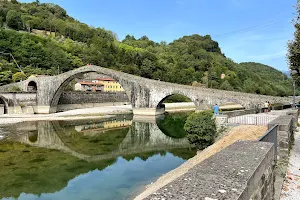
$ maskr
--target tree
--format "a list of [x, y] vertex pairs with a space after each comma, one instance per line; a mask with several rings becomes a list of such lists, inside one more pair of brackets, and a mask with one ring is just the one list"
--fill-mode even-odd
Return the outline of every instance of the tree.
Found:
[[25, 76], [24, 72], [18, 72], [14, 74], [13, 73], [12, 78], [13, 82], [16, 82], [21, 81], [26, 79], [26, 74]]
[[217, 132], [215, 120], [211, 111], [202, 111], [204, 112], [194, 113], [192, 114], [188, 117], [186, 122], [184, 126], [185, 131], [188, 133], [187, 137], [191, 144], [195, 144], [199, 149], [203, 147], [204, 144], [204, 146], [212, 144], [217, 136]]
[[0, 85], [5, 85], [11, 83], [11, 79], [12, 73], [11, 71], [4, 71], [0, 72]]
[[257, 87], [255, 82], [251, 79], [250, 78], [246, 80], [245, 80], [243, 85], [243, 89], [244, 91], [249, 93], [253, 93], [255, 92]]
[[4, 23], [4, 19], [1, 15], [0, 17], [0, 28], [3, 27]]
[[19, 30], [22, 28], [22, 22], [20, 13], [14, 10], [10, 10], [7, 14], [6, 18], [6, 22], [9, 27], [14, 29]]
[[152, 78], [152, 74], [155, 69], [155, 66], [152, 61], [146, 58], [146, 59], [143, 60], [141, 68], [141, 76], [145, 77], [146, 78]]
[[288, 43], [288, 60], [290, 68], [290, 70], [294, 70], [298, 73], [293, 75], [299, 85], [300, 83], [300, 3], [298, 0], [297, 2], [296, 8], [297, 12], [297, 16], [298, 15], [295, 21], [294, 26], [295, 27], [294, 40]]
[[226, 79], [222, 84], [221, 83], [220, 89], [227, 90], [233, 90], [234, 89]]

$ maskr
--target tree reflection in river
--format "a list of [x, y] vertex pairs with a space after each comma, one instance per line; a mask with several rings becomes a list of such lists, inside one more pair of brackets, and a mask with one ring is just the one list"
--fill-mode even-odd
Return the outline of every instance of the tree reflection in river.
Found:
[[187, 159], [195, 155], [196, 151], [191, 149], [186, 139], [170, 131], [176, 129], [168, 129], [168, 133], [174, 137], [169, 136], [161, 132], [156, 123], [131, 122], [130, 116], [119, 116], [113, 119], [64, 122], [43, 122], [19, 124], [9, 128], [11, 134], [9, 138], [0, 142], [0, 198], [14, 197], [22, 200], [31, 198], [38, 199], [125, 199], [142, 185], [148, 184], [156, 178], [180, 165]]
[[170, 114], [168, 113], [158, 118], [157, 119], [157, 124], [160, 129], [165, 135], [175, 138], [183, 138], [185, 137], [187, 133], [184, 130], [184, 125], [188, 117], [191, 113], [192, 112], [182, 112], [178, 113], [174, 113]]

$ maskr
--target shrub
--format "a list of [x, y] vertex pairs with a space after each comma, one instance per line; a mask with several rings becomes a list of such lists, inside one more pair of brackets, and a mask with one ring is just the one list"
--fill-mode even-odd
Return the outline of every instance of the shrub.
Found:
[[13, 82], [16, 82], [21, 81], [26, 79], [26, 74], [25, 76], [24, 72], [18, 72], [14, 74], [13, 73], [12, 78]]
[[217, 136], [217, 132], [215, 120], [211, 111], [202, 111], [204, 112], [195, 113], [191, 114], [188, 118], [184, 126], [185, 131], [188, 133], [187, 137], [189, 141], [191, 144], [195, 144], [199, 149], [212, 144]]

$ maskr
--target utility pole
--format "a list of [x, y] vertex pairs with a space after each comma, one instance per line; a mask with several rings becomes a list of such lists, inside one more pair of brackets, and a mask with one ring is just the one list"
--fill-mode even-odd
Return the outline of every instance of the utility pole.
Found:
[[14, 61], [20, 71], [24, 73], [20, 66], [18, 64], [14, 57], [11, 53], [0, 52], [0, 54], [7, 55], [9, 55]]

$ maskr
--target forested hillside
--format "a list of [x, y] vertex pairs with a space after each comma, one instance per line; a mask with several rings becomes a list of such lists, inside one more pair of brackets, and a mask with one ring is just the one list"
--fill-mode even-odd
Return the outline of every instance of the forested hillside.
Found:
[[[0, 54], [0, 85], [24, 79], [32, 74], [47, 74], [52, 75], [80, 67], [89, 63], [130, 73], [148, 78], [183, 84], [214, 88], [283, 96], [292, 94], [291, 81], [282, 73], [270, 67], [256, 63], [245, 63], [237, 64], [223, 54], [217, 42], [208, 35], [204, 36], [197, 35], [185, 36], [170, 43], [162, 42], [158, 43], [150, 40], [146, 35], [138, 39], [133, 36], [128, 35], [123, 41], [119, 41], [113, 32], [100, 28], [90, 27], [68, 16], [65, 10], [57, 5], [40, 3], [38, 1], [31, 3], [19, 3], [15, 1], [10, 2], [0, 1], [0, 52], [11, 53], [26, 74], [21, 73], [10, 56], [6, 54]], [[226, 74], [222, 80], [222, 74]]]

